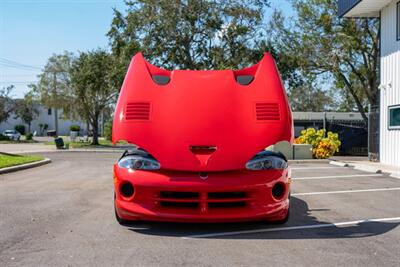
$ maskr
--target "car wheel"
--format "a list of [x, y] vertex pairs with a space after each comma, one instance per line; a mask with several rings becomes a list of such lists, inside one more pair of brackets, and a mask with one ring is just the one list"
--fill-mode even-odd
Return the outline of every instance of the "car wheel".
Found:
[[116, 197], [115, 192], [114, 195], [114, 210], [116, 219], [119, 224], [125, 226], [132, 224], [132, 221], [126, 220], [120, 217], [119, 216], [117, 212], [116, 207], [115, 201]]
[[273, 224], [284, 224], [289, 220], [290, 214], [290, 198], [291, 196], [289, 191], [289, 197], [288, 195], [289, 203], [289, 208], [288, 208], [286, 216], [282, 219], [272, 221]]
[[289, 208], [285, 217], [286, 218], [280, 219], [282, 220], [278, 220], [271, 222], [274, 224], [283, 224], [287, 223], [288, 219], [289, 221], [290, 213], [290, 206]]

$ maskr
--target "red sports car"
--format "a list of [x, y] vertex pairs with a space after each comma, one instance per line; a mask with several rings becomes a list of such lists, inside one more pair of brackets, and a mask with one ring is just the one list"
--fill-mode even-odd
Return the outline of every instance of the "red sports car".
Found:
[[283, 223], [287, 221], [289, 215], [290, 175], [286, 158], [281, 153], [264, 150], [269, 146], [281, 141], [293, 142], [293, 125], [291, 112], [281, 80], [273, 58], [267, 53], [258, 64], [239, 70], [176, 70], [170, 71], [153, 66], [139, 52], [132, 60], [124, 81], [116, 107], [113, 128], [113, 142], [124, 140], [139, 147], [131, 151], [126, 151], [114, 166], [115, 204], [116, 219], [122, 224], [138, 220], [186, 222], [213, 222], [265, 220]]

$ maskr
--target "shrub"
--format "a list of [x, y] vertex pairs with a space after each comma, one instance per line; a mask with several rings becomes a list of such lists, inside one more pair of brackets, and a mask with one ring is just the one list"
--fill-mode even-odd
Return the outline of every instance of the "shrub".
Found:
[[26, 136], [26, 140], [32, 140], [33, 138], [33, 134], [31, 133], [27, 133], [29, 134], [26, 134], [25, 138]]
[[321, 129], [317, 131], [313, 128], [309, 128], [306, 130], [301, 131], [301, 136], [295, 139], [294, 143], [301, 144], [311, 144], [314, 158], [320, 159], [324, 159], [333, 156], [335, 152], [338, 152], [341, 144], [337, 133], [328, 132], [326, 137], [324, 137], [325, 133], [325, 129]]
[[15, 130], [17, 131], [22, 135], [26, 134], [25, 133], [25, 125], [20, 124], [15, 126]]
[[0, 141], [8, 141], [9, 139], [9, 137], [4, 135], [0, 134]]
[[79, 132], [80, 130], [80, 126], [78, 125], [71, 125], [70, 127], [70, 131], [74, 131]]
[[110, 140], [111, 142], [112, 136], [112, 121], [109, 121], [104, 124], [104, 136], [106, 140]]

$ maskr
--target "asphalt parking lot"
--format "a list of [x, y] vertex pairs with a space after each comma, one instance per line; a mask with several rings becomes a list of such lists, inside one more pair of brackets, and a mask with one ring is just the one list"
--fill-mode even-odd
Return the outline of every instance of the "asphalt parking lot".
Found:
[[121, 154], [112, 153], [54, 152], [46, 154], [53, 162], [47, 165], [28, 170], [0, 175], [0, 266], [194, 266], [310, 266], [314, 265], [333, 266], [400, 266], [400, 180], [383, 174], [367, 173], [350, 168], [333, 166], [325, 163], [291, 165], [293, 169], [292, 204], [290, 221], [284, 225], [274, 225], [263, 223], [206, 224], [140, 223], [127, 227], [120, 226], [114, 219], [113, 202], [112, 164]]

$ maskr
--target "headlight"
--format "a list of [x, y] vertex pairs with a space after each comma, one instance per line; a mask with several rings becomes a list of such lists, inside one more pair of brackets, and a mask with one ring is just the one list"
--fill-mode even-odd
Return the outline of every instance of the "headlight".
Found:
[[137, 155], [129, 155], [131, 156], [126, 156], [121, 158], [118, 163], [118, 166], [122, 168], [140, 170], [156, 170], [160, 169], [160, 163], [156, 160], [148, 157]]
[[279, 169], [286, 169], [288, 165], [285, 157], [280, 153], [269, 151], [263, 151], [259, 153], [249, 161], [246, 164], [246, 168], [249, 170], [260, 170]]

